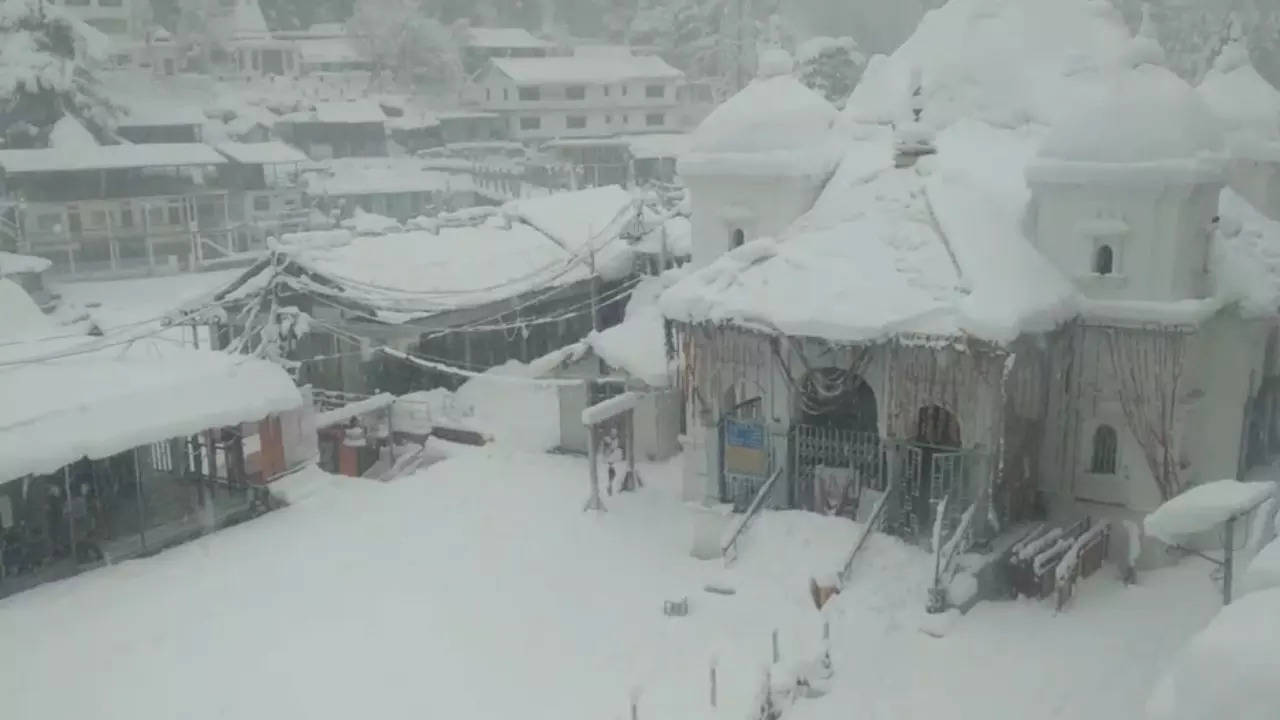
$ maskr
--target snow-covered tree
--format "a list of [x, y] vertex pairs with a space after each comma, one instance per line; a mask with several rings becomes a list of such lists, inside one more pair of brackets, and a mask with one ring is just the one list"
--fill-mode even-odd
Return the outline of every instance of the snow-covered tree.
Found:
[[97, 135], [105, 134], [113, 123], [117, 110], [103, 94], [90, 68], [92, 63], [105, 56], [107, 41], [98, 31], [52, 7], [46, 8], [36, 0], [6, 0], [0, 7], [0, 103], [0, 127], [6, 147], [37, 147], [45, 145], [54, 126], [62, 117], [70, 115]]
[[1254, 66], [1262, 75], [1274, 84], [1280, 85], [1280, 3], [1275, 0], [1112, 0], [1135, 28], [1142, 22], [1145, 7], [1158, 32], [1159, 39], [1166, 52], [1168, 66], [1190, 82], [1198, 82], [1211, 67], [1215, 57], [1228, 41], [1234, 17], [1238, 19], [1251, 53]]
[[347, 27], [380, 71], [389, 73], [392, 79], [400, 83], [424, 82], [452, 87], [462, 80], [462, 72], [459, 47], [454, 32], [434, 17], [427, 16], [421, 0], [358, 0]]
[[857, 83], [866, 64], [866, 57], [859, 52], [856, 44], [852, 38], [814, 37], [802, 43], [797, 52], [796, 76], [806, 86], [822, 95], [839, 108], [843, 108]]

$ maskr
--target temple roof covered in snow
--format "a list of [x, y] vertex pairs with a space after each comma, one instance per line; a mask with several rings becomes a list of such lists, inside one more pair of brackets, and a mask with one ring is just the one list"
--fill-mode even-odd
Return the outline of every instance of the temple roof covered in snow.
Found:
[[215, 427], [259, 420], [270, 414], [298, 408], [303, 398], [287, 373], [278, 365], [259, 359], [184, 348], [168, 340], [150, 337], [155, 330], [135, 331], [134, 336], [66, 338], [66, 329], [53, 325], [12, 281], [0, 279], [0, 303], [6, 310], [0, 328], [0, 394], [6, 401], [0, 408], [0, 480], [50, 472], [84, 457], [100, 459], [149, 443], [192, 434]]
[[1224, 142], [1220, 121], [1193, 88], [1171, 71], [1153, 64], [1142, 64], [1134, 68], [1113, 71], [1095, 87], [1077, 97], [1074, 107], [1057, 119], [1040, 147], [1038, 160], [1028, 169], [1034, 180], [1103, 180], [1110, 170], [1127, 176], [1142, 168], [1161, 170], [1162, 179], [1173, 172], [1191, 179], [1211, 179], [1221, 176]]
[[824, 175], [834, 168], [840, 153], [832, 130], [840, 114], [831, 103], [799, 82], [791, 73], [791, 58], [780, 51], [762, 57], [759, 75], [741, 91], [712, 111], [700, 124], [693, 134], [689, 151], [679, 157], [681, 174], [749, 174], [754, 173], [808, 175]]
[[[1190, 86], [1149, 62], [1160, 50], [1145, 37], [1132, 38], [1109, 5], [1082, 0], [953, 0], [925, 17], [915, 35], [890, 57], [873, 59], [844, 112], [847, 123], [836, 128], [844, 158], [812, 208], [778, 236], [747, 243], [688, 275], [662, 296], [661, 307], [666, 317], [683, 322], [730, 323], [753, 329], [857, 343], [904, 335], [975, 338], [1005, 344], [1024, 333], [1046, 331], [1082, 313], [1085, 307], [1073, 282], [1033, 246], [1022, 223], [1031, 195], [1026, 176], [1029, 166], [1086, 167], [1113, 165], [1131, 172], [1150, 164], [1168, 173], [1165, 163], [1220, 179], [1221, 166], [1203, 153], [1222, 148], [1216, 120]], [[1210, 312], [1234, 301], [1245, 312], [1274, 315], [1280, 307], [1280, 266], [1268, 243], [1280, 244], [1280, 226], [1254, 213], [1248, 203], [1228, 191], [1222, 204], [1223, 229], [1213, 241], [1215, 296], [1204, 302]], [[912, 77], [923, 78], [923, 124], [935, 132], [936, 153], [902, 168], [895, 166], [895, 126], [910, 119]], [[1087, 128], [1071, 111], [1092, 99], [1094, 138], [1077, 136]], [[1122, 92], [1156, 104], [1157, 114], [1131, 105]], [[1166, 113], [1186, 113], [1191, 117], [1170, 120]], [[1135, 137], [1139, 129], [1155, 139]]]

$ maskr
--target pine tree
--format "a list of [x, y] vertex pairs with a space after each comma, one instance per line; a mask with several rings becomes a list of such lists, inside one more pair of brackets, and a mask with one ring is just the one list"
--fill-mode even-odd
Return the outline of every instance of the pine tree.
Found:
[[809, 40], [801, 45], [797, 55], [796, 75], [801, 82], [823, 96], [839, 108], [843, 107], [858, 81], [865, 66], [866, 60], [851, 37], [840, 38], [818, 37]]
[[118, 110], [104, 95], [88, 65], [105, 55], [106, 39], [85, 24], [33, 0], [9, 0], [0, 9], [0, 66], [4, 67], [5, 82], [0, 85], [0, 127], [6, 147], [44, 147], [55, 123], [65, 115], [71, 115], [99, 138], [109, 133]]

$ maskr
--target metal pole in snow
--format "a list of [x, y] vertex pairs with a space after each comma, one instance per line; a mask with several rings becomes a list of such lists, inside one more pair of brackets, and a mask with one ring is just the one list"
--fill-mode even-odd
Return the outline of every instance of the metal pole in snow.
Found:
[[712, 658], [710, 665], [710, 703], [713, 708], [717, 707], [717, 662], [715, 658]]
[[1223, 597], [1224, 605], [1230, 605], [1232, 598], [1233, 569], [1234, 551], [1234, 529], [1236, 518], [1232, 517], [1226, 521], [1224, 531]]
[[72, 501], [70, 469], [70, 464], [64, 466], [64, 488], [65, 494], [64, 511], [67, 517], [69, 540], [70, 554], [73, 565], [78, 566], [75, 514], [72, 505]]
[[[134, 452], [137, 510], [138, 508], [138, 523], [141, 546], [144, 553], [146, 550], [144, 500], [142, 494], [142, 476], [140, 454], [137, 447]], [[154, 444], [151, 451], [154, 452]]]
[[778, 663], [780, 659], [778, 630], [774, 629], [772, 633], [772, 656], [774, 664]]

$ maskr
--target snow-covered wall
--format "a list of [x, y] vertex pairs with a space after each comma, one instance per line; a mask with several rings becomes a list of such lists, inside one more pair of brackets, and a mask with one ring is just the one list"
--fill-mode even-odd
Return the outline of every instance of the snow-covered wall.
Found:
[[735, 231], [741, 231], [741, 242], [747, 243], [762, 237], [775, 237], [811, 208], [820, 192], [824, 177], [798, 176], [781, 178], [766, 176], [685, 175], [684, 179], [690, 190], [692, 207], [693, 245], [693, 267], [704, 267], [732, 248], [736, 241]]
[[[1033, 182], [1034, 200], [1028, 215], [1028, 233], [1037, 248], [1067, 275], [1087, 297], [1108, 300], [1170, 301], [1205, 297], [1209, 294], [1208, 259], [1210, 235], [1222, 185], [1216, 183], [1180, 184], [1087, 184]], [[1111, 249], [1111, 271], [1097, 264], [1104, 246]]]

